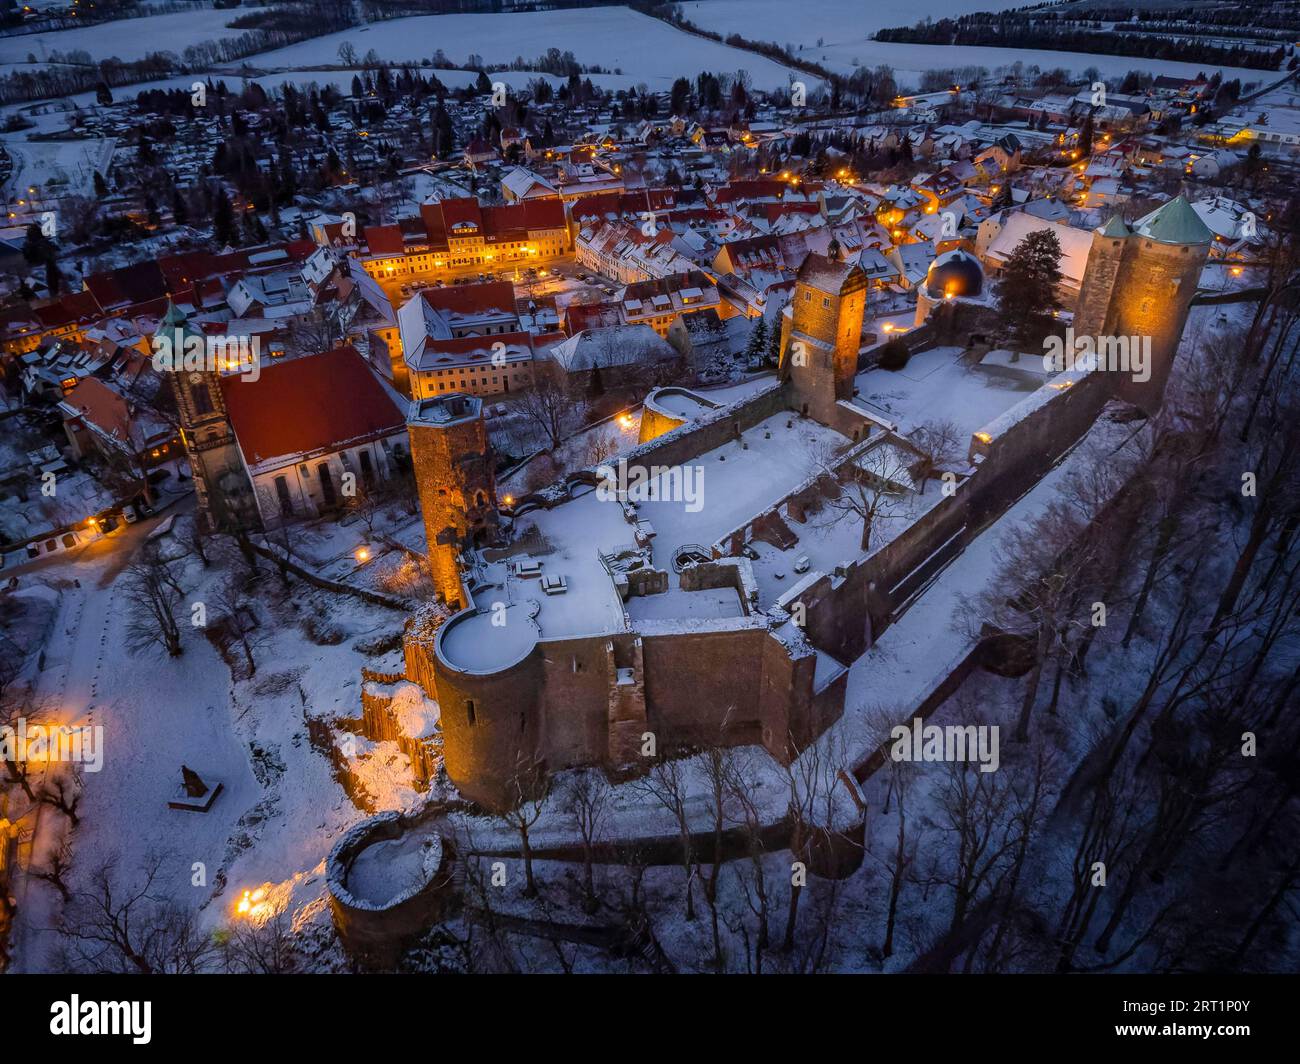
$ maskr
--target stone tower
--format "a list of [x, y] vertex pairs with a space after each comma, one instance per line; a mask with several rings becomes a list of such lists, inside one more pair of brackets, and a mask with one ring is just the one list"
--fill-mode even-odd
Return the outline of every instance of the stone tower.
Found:
[[[170, 381], [180, 422], [182, 438], [195, 487], [198, 519], [207, 532], [256, 524], [256, 508], [250, 484], [228, 415], [218, 371], [209, 357], [205, 338], [176, 306], [170, 303], [153, 338], [154, 363]], [[184, 358], [186, 341], [202, 355]]]
[[835, 403], [852, 398], [866, 299], [867, 279], [860, 267], [843, 262], [837, 245], [832, 243], [829, 256], [810, 252], [799, 269], [793, 296], [782, 317], [780, 376], [791, 383], [793, 406], [823, 424], [837, 424]]
[[1095, 231], [1073, 325], [1076, 338], [1129, 338], [1130, 342], [1145, 342], [1149, 336], [1151, 358], [1150, 377], [1146, 382], [1135, 382], [1130, 374], [1119, 375], [1116, 394], [1150, 411], [1158, 409], [1213, 236], [1181, 194], [1128, 227], [1118, 216]]
[[414, 473], [425, 524], [430, 567], [436, 590], [448, 604], [461, 609], [466, 603], [457, 557], [462, 547], [482, 543], [494, 534], [498, 519], [494, 466], [480, 399], [461, 393], [412, 401], [407, 419]]

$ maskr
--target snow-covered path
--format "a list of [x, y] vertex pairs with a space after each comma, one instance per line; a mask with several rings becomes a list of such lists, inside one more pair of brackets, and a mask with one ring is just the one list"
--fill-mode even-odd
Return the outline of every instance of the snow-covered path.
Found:
[[[73, 567], [82, 586], [66, 588], [60, 618], [46, 651], [45, 667], [37, 686], [38, 697], [48, 699], [57, 722], [103, 727], [103, 762], [101, 772], [82, 772], [81, 823], [73, 834], [74, 866], [70, 882], [75, 888], [111, 859], [122, 877], [129, 878], [158, 847], [159, 836], [167, 839], [165, 890], [202, 890], [193, 900], [200, 905], [211, 889], [190, 887], [193, 862], [204, 862], [209, 882], [225, 857], [225, 844], [238, 818], [261, 797], [246, 754], [233, 734], [228, 670], [206, 639], [188, 636], [183, 657], [164, 661], [151, 655], [133, 656], [125, 649], [126, 613], [118, 557], [93, 571]], [[26, 877], [20, 889], [21, 934], [16, 957], [21, 970], [43, 970], [55, 937], [46, 931], [55, 917], [53, 892]], [[181, 784], [180, 764], [187, 764], [210, 782], [221, 781], [225, 791], [209, 813], [198, 814], [169, 809], [166, 802]], [[48, 832], [62, 825], [62, 818], [45, 809], [38, 824], [38, 864], [53, 841]]]

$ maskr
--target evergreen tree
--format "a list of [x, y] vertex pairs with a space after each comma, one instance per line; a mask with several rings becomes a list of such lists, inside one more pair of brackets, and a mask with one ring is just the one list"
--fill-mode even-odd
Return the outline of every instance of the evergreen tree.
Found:
[[236, 241], [236, 232], [234, 216], [232, 205], [226, 190], [220, 189], [214, 206], [213, 221], [213, 236], [216, 243], [222, 246], [233, 245]]
[[1061, 308], [1057, 293], [1062, 276], [1060, 266], [1062, 251], [1058, 237], [1049, 228], [1028, 234], [1012, 251], [997, 285], [997, 294], [1003, 319], [1010, 328], [1015, 339], [1023, 349], [1031, 349], [1041, 344], [1052, 325], [1054, 311]]
[[768, 339], [766, 322], [764, 317], [760, 316], [751, 330], [745, 353], [747, 361], [755, 361], [764, 356], [768, 348]]
[[96, 196], [100, 198], [106, 197], [109, 193], [106, 182], [102, 174], [97, 169], [93, 175], [93, 185]]
[[38, 223], [32, 223], [27, 226], [22, 252], [25, 259], [30, 265], [38, 265], [48, 262], [57, 256], [57, 252], [50, 240], [46, 237]]
[[781, 330], [779, 322], [769, 331], [767, 357], [768, 363], [772, 366], [779, 366], [781, 351]]
[[1081, 127], [1077, 144], [1081, 157], [1085, 158], [1092, 153], [1095, 132], [1093, 116], [1091, 112], [1085, 119]]

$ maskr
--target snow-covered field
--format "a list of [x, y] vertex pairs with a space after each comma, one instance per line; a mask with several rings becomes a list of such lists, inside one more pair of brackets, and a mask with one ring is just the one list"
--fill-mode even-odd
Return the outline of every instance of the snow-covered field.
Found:
[[6, 140], [5, 146], [13, 161], [13, 168], [6, 186], [6, 196], [19, 199], [29, 187], [51, 188], [58, 185], [73, 194], [91, 194], [95, 170], [107, 174], [117, 142], [111, 138], [69, 141], [33, 142], [12, 138]]
[[861, 40], [881, 29], [915, 24], [926, 17], [936, 20], [979, 11], [998, 11], [1023, 6], [1020, 0], [870, 0], [804, 0], [800, 4], [785, 0], [687, 0], [679, 5], [690, 22], [705, 29], [724, 34], [739, 33], [748, 38], [813, 48], [822, 40], [828, 45]]
[[82, 28], [12, 36], [0, 38], [0, 63], [22, 62], [31, 54], [41, 61], [54, 51], [65, 53], [83, 49], [97, 60], [114, 57], [127, 61], [139, 59], [152, 52], [168, 51], [180, 54], [186, 47], [206, 41], [243, 36], [245, 30], [227, 28], [227, 23], [240, 14], [239, 10], [198, 9], [193, 11], [149, 16], [103, 23]]
[[338, 64], [338, 46], [347, 41], [363, 56], [373, 48], [382, 61], [419, 62], [440, 49], [454, 61], [477, 53], [487, 64], [536, 59], [552, 47], [572, 51], [579, 63], [619, 71], [655, 89], [666, 89], [677, 76], [692, 76], [706, 70], [726, 74], [745, 69], [756, 88], [773, 89], [786, 85], [793, 73], [788, 68], [759, 56], [679, 31], [664, 23], [620, 6], [538, 12], [410, 17], [358, 27], [260, 55], [255, 62], [259, 68], [271, 70]]
[[868, 38], [879, 29], [913, 24], [925, 17], [938, 18], [971, 11], [998, 10], [1021, 6], [1016, 0], [982, 0], [978, 2], [947, 0], [922, 0], [914, 4], [897, 0], [868, 4], [858, 0], [804, 0], [798, 4], [782, 0], [696, 0], [682, 4], [686, 18], [703, 29], [724, 34], [739, 33], [748, 38], [795, 46], [798, 56], [848, 75], [857, 67], [891, 66], [903, 86], [916, 86], [926, 70], [982, 66], [992, 70], [1018, 63], [1046, 70], [1061, 67], [1076, 73], [1095, 66], [1105, 77], [1122, 78], [1130, 69], [1186, 77], [1221, 68], [1225, 78], [1240, 77], [1243, 83], [1264, 81], [1269, 72], [1230, 67], [1214, 68], [1183, 62], [1039, 50], [984, 47], [954, 47], [876, 42]]

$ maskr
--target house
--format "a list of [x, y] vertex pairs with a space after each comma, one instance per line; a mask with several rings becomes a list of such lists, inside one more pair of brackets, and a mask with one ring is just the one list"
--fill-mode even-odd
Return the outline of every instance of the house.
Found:
[[181, 454], [180, 440], [175, 428], [152, 408], [125, 395], [115, 386], [96, 377], [88, 377], [76, 385], [57, 406], [75, 458], [83, 458], [93, 453], [98, 454], [110, 468], [116, 468], [133, 478]]
[[669, 342], [646, 325], [617, 326], [584, 330], [551, 347], [549, 353], [550, 372], [572, 390], [589, 387], [592, 374], [598, 369], [603, 386], [617, 385], [631, 379], [665, 380], [680, 363], [681, 355]]
[[294, 518], [313, 517], [345, 505], [348, 498], [393, 475], [409, 454], [404, 408], [353, 347], [343, 345], [325, 352], [264, 367], [256, 381], [232, 374], [219, 378], [225, 408], [263, 525], [272, 528]]
[[1031, 233], [1045, 231], [1053, 233], [1057, 238], [1062, 250], [1060, 268], [1062, 276], [1060, 298], [1067, 307], [1072, 307], [1078, 297], [1092, 245], [1092, 232], [1036, 217], [1027, 211], [1011, 211], [1002, 216], [1001, 226], [979, 258], [990, 278], [996, 278], [1017, 246]]

